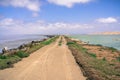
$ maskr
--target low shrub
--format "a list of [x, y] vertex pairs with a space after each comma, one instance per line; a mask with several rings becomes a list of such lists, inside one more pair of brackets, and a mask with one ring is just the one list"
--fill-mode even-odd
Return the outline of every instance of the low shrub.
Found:
[[29, 54], [22, 51], [18, 51], [16, 54], [17, 56], [21, 58], [28, 57], [29, 55]]
[[14, 56], [7, 56], [7, 58], [5, 59], [0, 59], [0, 69], [8, 68], [9, 67], [13, 67], [13, 63], [15, 63], [21, 60], [21, 58], [17, 56], [13, 55]]
[[112, 47], [109, 47], [107, 48], [113, 52], [117, 51], [118, 50]]
[[0, 59], [7, 59], [7, 56], [4, 55], [0, 55]]
[[120, 63], [120, 57], [117, 57], [117, 59]]
[[105, 61], [106, 61], [106, 60], [105, 56], [102, 60]]
[[67, 42], [67, 45], [74, 44], [76, 42]]
[[96, 44], [96, 46], [103, 46], [100, 44]]
[[96, 54], [92, 53], [88, 53], [91, 57], [96, 58]]

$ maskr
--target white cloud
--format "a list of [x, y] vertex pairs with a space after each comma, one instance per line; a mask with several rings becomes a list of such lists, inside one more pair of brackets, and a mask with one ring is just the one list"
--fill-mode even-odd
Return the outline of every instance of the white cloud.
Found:
[[112, 17], [107, 17], [109, 18], [100, 18], [96, 20], [97, 22], [104, 23], [116, 23], [117, 21], [117, 19]]
[[78, 33], [84, 30], [85, 30], [85, 31], [90, 29], [94, 27], [91, 26], [82, 24], [74, 23], [76, 24], [68, 23], [59, 22], [53, 23], [46, 23], [43, 21], [39, 21], [26, 23], [22, 21], [16, 20], [10, 18], [4, 19], [0, 21], [0, 30], [5, 30], [1, 32], [6, 32], [2, 34], [6, 34], [8, 33], [13, 34], [39, 34], [37, 33], [42, 34], [62, 34], [66, 33], [64, 34], [73, 33]]
[[75, 5], [73, 4], [80, 3], [84, 3], [82, 4], [87, 3], [93, 0], [48, 0], [48, 2], [58, 5], [65, 6], [69, 8], [73, 7]]
[[11, 18], [6, 18], [0, 21], [0, 26], [4, 26], [17, 25], [18, 23], [18, 25], [22, 23], [23, 23], [23, 22], [19, 20], [15, 20]]
[[13, 19], [9, 18], [7, 18], [3, 20], [0, 22], [0, 25], [9, 25], [14, 24]]
[[120, 24], [116, 23], [117, 24], [96, 24], [98, 23], [94, 24], [86, 24], [74, 23], [58, 22], [51, 23], [47, 23], [44, 21], [40, 20], [33, 22], [26, 22], [18, 20], [17, 20], [10, 18], [6, 18], [2, 20], [0, 20], [0, 34], [74, 34], [89, 33], [97, 32], [102, 31], [100, 32], [105, 31], [115, 31], [120, 29], [120, 27], [119, 29]]
[[34, 17], [38, 17], [39, 15], [39, 14], [35, 12], [31, 15]]
[[38, 12], [40, 9], [40, 4], [39, 0], [0, 0], [0, 5], [7, 6], [19, 7], [26, 8], [32, 11]]

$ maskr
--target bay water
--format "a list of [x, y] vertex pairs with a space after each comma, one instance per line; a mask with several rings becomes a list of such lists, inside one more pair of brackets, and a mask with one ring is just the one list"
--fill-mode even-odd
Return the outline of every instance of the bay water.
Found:
[[24, 44], [28, 43], [32, 41], [43, 40], [41, 39], [48, 38], [46, 36], [38, 35], [32, 35], [28, 34], [30, 35], [0, 35], [0, 53], [4, 47], [7, 47], [9, 49], [16, 48], [21, 45]]
[[85, 42], [89, 42], [91, 44], [99, 44], [104, 46], [113, 47], [119, 50], [120, 50], [120, 35], [71, 35], [69, 36], [80, 40], [81, 40]]

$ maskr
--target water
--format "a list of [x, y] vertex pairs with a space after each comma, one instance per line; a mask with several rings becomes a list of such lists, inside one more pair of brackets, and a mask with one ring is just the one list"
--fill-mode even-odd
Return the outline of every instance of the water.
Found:
[[119, 50], [120, 50], [120, 35], [71, 35], [71, 37], [81, 40], [85, 42], [89, 42], [91, 44], [100, 44], [104, 46], [113, 47]]
[[9, 49], [16, 48], [22, 44], [28, 43], [34, 40], [34, 41], [37, 40], [41, 40], [48, 37], [45, 36], [37, 35], [0, 35], [0, 53], [4, 47], [7, 47]]

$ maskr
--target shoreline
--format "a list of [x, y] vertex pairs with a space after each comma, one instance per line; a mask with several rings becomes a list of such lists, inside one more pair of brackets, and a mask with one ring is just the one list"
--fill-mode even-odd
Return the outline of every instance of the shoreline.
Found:
[[[105, 58], [109, 61], [116, 60], [114, 59], [120, 56], [120, 50], [117, 49], [113, 47], [104, 46], [100, 44], [90, 44], [86, 42], [82, 41], [78, 39], [70, 38], [70, 39], [80, 45], [84, 48], [88, 50], [90, 53], [95, 54], [95, 55], [98, 59], [102, 59]], [[115, 58], [110, 58], [113, 57]]]
[[48, 38], [46, 39], [45, 37], [45, 39], [32, 41], [27, 43], [22, 44], [15, 48], [11, 48], [6, 50], [6, 53], [1, 52], [1, 54], [11, 53], [12, 51], [16, 52], [20, 50], [21, 50], [25, 51], [26, 49], [24, 48], [38, 43], [39, 43], [44, 41], [48, 39], [50, 38]]
[[[100, 45], [100, 46], [97, 45], [83, 44], [84, 43], [75, 39], [74, 40], [68, 37], [66, 37], [67, 43], [67, 44], [73, 55], [75, 59], [77, 64], [78, 64], [82, 71], [84, 75], [84, 76], [88, 77], [88, 80], [120, 80], [120, 51], [116, 50], [106, 47]], [[96, 54], [97, 53], [99, 54]]]
[[[0, 48], [0, 54], [2, 54], [3, 47], [4, 49], [6, 47], [8, 51], [18, 49], [20, 46], [30, 44], [33, 42], [39, 42], [45, 40], [43, 39], [47, 39], [53, 37], [55, 35], [40, 35], [44, 37], [45, 38], [37, 39], [36, 37], [36, 41], [34, 38], [30, 38], [26, 39], [28, 38], [24, 39], [18, 39], [10, 41], [4, 42], [3, 45], [7, 45], [8, 42], [9, 43], [11, 44], [8, 44], [8, 46], [4, 46]], [[13, 42], [14, 45], [12, 45]], [[34, 40], [33, 41], [33, 39], [34, 39]], [[1, 44], [2, 44], [2, 43], [1, 42]], [[19, 44], [16, 44], [17, 43]]]
[[[96, 43], [91, 43], [88, 41], [84, 41], [77, 38], [71, 37], [70, 36], [71, 39], [79, 42], [79, 41], [83, 44], [87, 44], [95, 46], [99, 45], [97, 46], [102, 46], [108, 48], [113, 48], [119, 51], [120, 51], [120, 48], [117, 48], [115, 47], [102, 44], [97, 43], [99, 44]], [[113, 39], [117, 41], [118, 40], [120, 39]]]
[[1, 61], [0, 65], [0, 69], [5, 69], [6, 68], [13, 67], [13, 64], [17, 62], [22, 60], [22, 58], [28, 57], [30, 54], [45, 46], [50, 44], [56, 40], [57, 36], [54, 36], [50, 37], [46, 39], [44, 39], [40, 41], [33, 41], [30, 43], [21, 45], [17, 48], [6, 50], [5, 49], [1, 55], [0, 53], [0, 63]]

